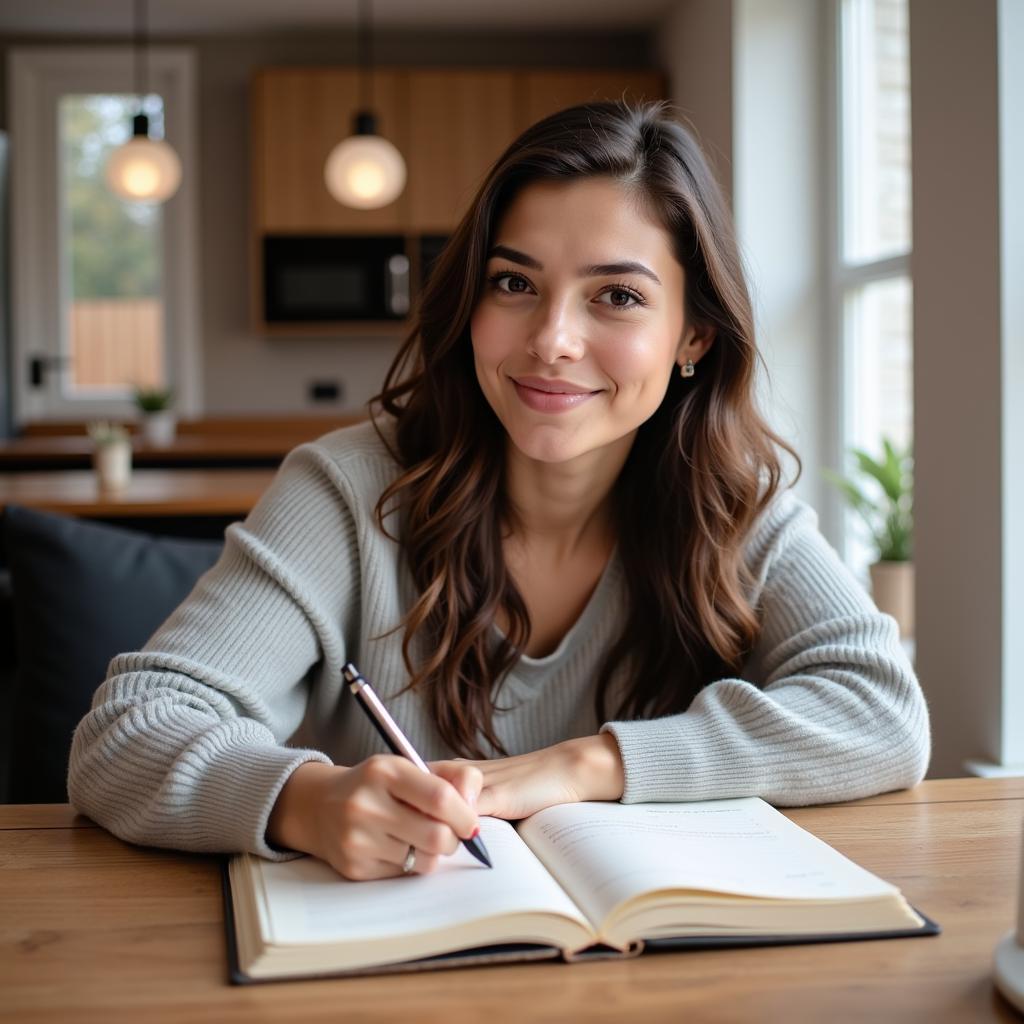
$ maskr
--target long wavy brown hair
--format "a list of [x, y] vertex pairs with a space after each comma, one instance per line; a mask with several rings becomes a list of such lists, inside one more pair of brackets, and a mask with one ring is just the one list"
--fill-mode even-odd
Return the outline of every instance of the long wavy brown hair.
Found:
[[[485, 263], [501, 217], [519, 191], [530, 182], [603, 176], [624, 182], [668, 230], [685, 273], [686, 321], [713, 326], [716, 338], [690, 380], [674, 374], [658, 411], [640, 427], [612, 496], [619, 555], [625, 569], [627, 609], [621, 634], [610, 642], [597, 683], [594, 709], [599, 720], [658, 716], [684, 710], [703, 686], [740, 668], [760, 632], [742, 547], [755, 521], [783, 483], [778, 447], [800, 458], [764, 421], [755, 404], [756, 349], [751, 305], [728, 208], [696, 140], [660, 103], [609, 102], [577, 106], [552, 115], [526, 130], [498, 159], [435, 265], [422, 294], [412, 328], [371, 405], [377, 430], [404, 471], [381, 495], [376, 511], [381, 529], [390, 514], [399, 512], [401, 546], [420, 596], [404, 618], [403, 654], [412, 687], [422, 690], [443, 739], [456, 754], [479, 758], [506, 753], [493, 728], [500, 684], [517, 661], [531, 633], [529, 613], [505, 563], [502, 540], [512, 520], [504, 487], [506, 434], [476, 381], [469, 321], [484, 285]], [[608, 708], [612, 683], [621, 671], [626, 682], [615, 708]], [[491, 629], [500, 609], [509, 625], [504, 636]], [[414, 664], [413, 641], [419, 635], [426, 653]], [[381, 430], [381, 412], [394, 418], [393, 430]]]

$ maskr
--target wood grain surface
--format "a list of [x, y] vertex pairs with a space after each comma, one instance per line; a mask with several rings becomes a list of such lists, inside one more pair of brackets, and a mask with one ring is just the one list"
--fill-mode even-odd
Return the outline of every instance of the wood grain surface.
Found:
[[944, 927], [940, 937], [738, 950], [657, 954], [621, 962], [530, 964], [416, 974], [233, 987], [228, 984], [218, 858], [131, 847], [63, 807], [0, 807], [0, 1018], [29, 1022], [84, 1020], [165, 1022], [300, 1021], [557, 1022], [590, 1021], [873, 1021], [969, 1022], [1018, 1020], [992, 986], [992, 948], [1013, 923], [1024, 797], [1024, 779], [928, 781], [913, 790], [849, 804], [786, 810], [792, 819], [873, 872], [898, 885], [912, 902]]
[[10, 504], [83, 517], [208, 516], [245, 516], [274, 478], [274, 469], [133, 469], [127, 488], [116, 491], [103, 490], [92, 470], [0, 473], [0, 509]]

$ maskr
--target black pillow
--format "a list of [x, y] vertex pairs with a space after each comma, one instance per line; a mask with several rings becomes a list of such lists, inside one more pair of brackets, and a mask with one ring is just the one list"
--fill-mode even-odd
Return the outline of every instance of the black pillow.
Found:
[[8, 505], [5, 514], [5, 544], [13, 585], [17, 663], [13, 693], [9, 798], [14, 803], [67, 802], [66, 775], [72, 732], [86, 712], [113, 656], [140, 648], [190, 591], [199, 576], [216, 561], [224, 542], [172, 539]]

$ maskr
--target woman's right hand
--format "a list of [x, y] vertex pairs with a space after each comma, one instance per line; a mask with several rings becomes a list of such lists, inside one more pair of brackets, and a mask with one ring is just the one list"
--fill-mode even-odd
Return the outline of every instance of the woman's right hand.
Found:
[[478, 828], [478, 818], [472, 806], [482, 787], [482, 773], [472, 765], [449, 762], [439, 766], [436, 773], [426, 774], [407, 759], [393, 755], [375, 755], [348, 769], [316, 762], [303, 763], [292, 773], [279, 795], [268, 821], [267, 838], [272, 845], [312, 854], [332, 865], [340, 874], [355, 881], [399, 876], [410, 846], [416, 847], [415, 873], [427, 873], [435, 869], [440, 857], [455, 853], [462, 838], [470, 838]]

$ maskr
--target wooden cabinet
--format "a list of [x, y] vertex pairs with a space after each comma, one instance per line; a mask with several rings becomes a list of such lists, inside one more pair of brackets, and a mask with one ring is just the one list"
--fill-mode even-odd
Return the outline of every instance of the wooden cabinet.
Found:
[[353, 117], [359, 108], [358, 72], [353, 68], [263, 68], [254, 78], [252, 92], [254, 223], [257, 233], [445, 233], [454, 227], [492, 163], [519, 132], [545, 115], [576, 103], [609, 98], [662, 98], [665, 94], [664, 77], [656, 72], [605, 70], [376, 69], [373, 76], [373, 107], [380, 134], [392, 141], [405, 156], [409, 174], [407, 188], [395, 202], [379, 210], [359, 211], [342, 206], [326, 191], [322, 168], [331, 149], [351, 132]]
[[[383, 233], [404, 231], [408, 223], [408, 190], [386, 207], [367, 211], [350, 209], [337, 202], [326, 189], [323, 172], [326, 159], [333, 147], [352, 133], [354, 116], [359, 108], [358, 74], [354, 68], [266, 68], [255, 75], [252, 93], [255, 225], [257, 233]], [[377, 116], [378, 132], [405, 153], [408, 149], [408, 112], [406, 72], [382, 70], [373, 75], [373, 111]]]
[[507, 71], [435, 69], [409, 72], [409, 147], [408, 151], [410, 231], [425, 233], [447, 233], [458, 223], [492, 164], [517, 134], [516, 95], [516, 74]]

